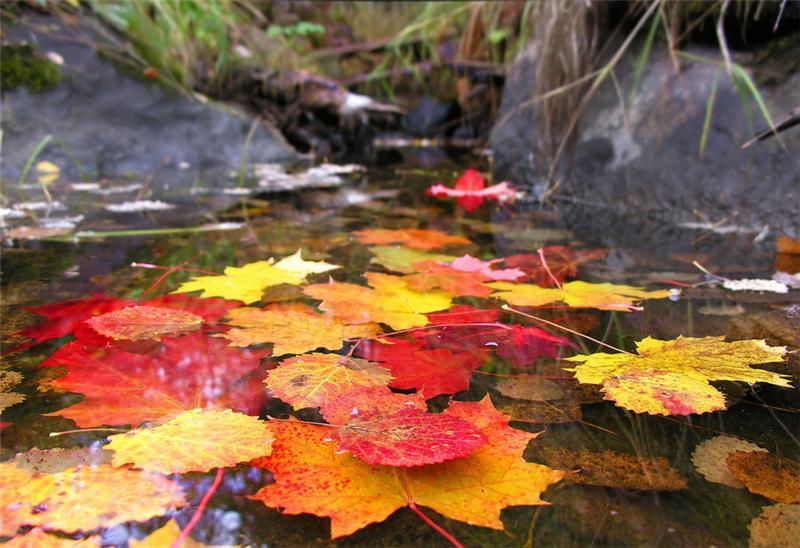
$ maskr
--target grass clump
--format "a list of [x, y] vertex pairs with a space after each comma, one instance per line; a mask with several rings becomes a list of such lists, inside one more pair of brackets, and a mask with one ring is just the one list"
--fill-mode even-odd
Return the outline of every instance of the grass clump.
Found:
[[51, 88], [60, 81], [61, 75], [58, 65], [37, 56], [33, 46], [29, 44], [4, 44], [1, 51], [2, 63], [0, 63], [0, 86], [4, 90], [9, 90], [24, 86], [35, 92], [41, 92]]

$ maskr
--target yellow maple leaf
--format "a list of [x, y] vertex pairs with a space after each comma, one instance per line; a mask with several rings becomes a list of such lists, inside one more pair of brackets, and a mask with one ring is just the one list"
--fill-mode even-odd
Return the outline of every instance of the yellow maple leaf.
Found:
[[297, 409], [313, 407], [318, 407], [324, 403], [333, 401], [354, 388], [376, 386], [387, 386], [393, 377], [388, 370], [365, 360], [345, 357], [334, 354], [313, 353], [282, 361], [277, 368], [268, 372], [268, 377], [264, 381], [274, 395]]
[[271, 454], [272, 437], [264, 422], [254, 417], [231, 411], [191, 409], [164, 423], [150, 428], [142, 428], [110, 437], [110, 443], [104, 448], [115, 451], [111, 461], [115, 467], [130, 464], [148, 471], [166, 473], [205, 472], [215, 468], [230, 466]]
[[285, 271], [295, 273], [304, 277], [310, 274], [322, 273], [341, 268], [341, 266], [327, 263], [323, 261], [307, 261], [302, 258], [300, 248], [296, 253], [290, 256], [284, 258], [274, 264], [275, 267]]
[[710, 380], [765, 382], [786, 387], [790, 386], [784, 375], [749, 367], [753, 364], [781, 361], [786, 347], [769, 347], [763, 340], [750, 340], [725, 342], [723, 337], [686, 338], [682, 337], [669, 341], [658, 340], [649, 337], [637, 342], [638, 355], [623, 353], [614, 354], [602, 353], [574, 356], [565, 360], [581, 364], [572, 369], [578, 381], [591, 384], [601, 384], [606, 398], [627, 409], [637, 412], [665, 415], [685, 415], [726, 409], [724, 395], [710, 384]]
[[11, 463], [0, 463], [0, 482], [3, 486], [0, 496], [0, 534], [12, 537], [20, 526], [31, 525], [70, 533], [111, 527], [129, 521], [142, 521], [162, 515], [178, 507], [186, 505], [186, 501], [179, 485], [160, 474], [105, 465], [72, 468], [53, 474], [42, 474], [18, 468]]
[[[143, 539], [139, 540], [133, 539], [129, 539], [128, 543], [131, 548], [163, 548], [171, 545], [177, 540], [181, 533], [181, 528], [172, 518], [164, 525]], [[207, 545], [196, 541], [190, 537], [186, 537], [179, 548], [205, 548]], [[219, 545], [218, 548], [224, 548]]]
[[355, 324], [374, 322], [384, 323], [397, 330], [426, 325], [428, 321], [426, 313], [447, 309], [452, 305], [451, 296], [439, 291], [418, 292], [409, 288], [404, 278], [387, 274], [368, 272], [365, 277], [373, 289], [358, 285], [331, 281], [325, 284], [314, 284], [304, 288], [304, 293], [312, 297], [323, 301], [318, 308], [328, 312], [344, 323]]
[[500, 513], [506, 506], [548, 504], [539, 498], [549, 485], [561, 480], [566, 474], [542, 465], [526, 462], [521, 456], [529, 441], [538, 435], [508, 428], [508, 416], [495, 410], [488, 398], [480, 402], [453, 402], [445, 412], [469, 422], [482, 431], [489, 441], [468, 456], [442, 463], [404, 468], [369, 464], [337, 449], [335, 444], [324, 442], [330, 435], [330, 428], [293, 421], [269, 423], [276, 437], [274, 454], [253, 463], [271, 470], [276, 481], [251, 497], [288, 514], [308, 513], [330, 517], [332, 538], [347, 536], [369, 524], [382, 521], [399, 508], [422, 506], [428, 507], [449, 518], [484, 527], [503, 529]]
[[347, 325], [328, 315], [320, 314], [310, 307], [303, 305], [271, 305], [265, 308], [244, 307], [229, 311], [227, 323], [235, 327], [221, 335], [230, 341], [232, 346], [242, 347], [260, 343], [274, 342], [273, 355], [300, 354], [320, 348], [335, 350], [341, 348], [345, 339], [371, 337], [381, 332], [380, 327], [374, 323], [357, 325]]
[[304, 274], [276, 268], [271, 261], [257, 261], [241, 267], [226, 267], [223, 275], [215, 276], [200, 276], [182, 284], [174, 293], [182, 293], [196, 291], [203, 291], [202, 297], [220, 297], [235, 300], [239, 300], [247, 304], [259, 301], [265, 288], [284, 283], [296, 285], [302, 283], [305, 278]]
[[414, 264], [427, 261], [451, 262], [457, 258], [456, 256], [435, 253], [428, 251], [420, 250], [402, 246], [373, 246], [368, 249], [374, 256], [369, 262], [373, 264], [378, 264], [393, 272], [410, 273], [415, 272]]
[[498, 291], [491, 296], [505, 300], [512, 305], [523, 306], [540, 306], [562, 301], [571, 307], [584, 307], [605, 310], [628, 311], [636, 310], [635, 302], [644, 299], [659, 299], [669, 297], [671, 293], [667, 290], [647, 291], [633, 286], [603, 283], [597, 284], [580, 281], [574, 281], [563, 284], [562, 288], [547, 288], [532, 284], [528, 284], [505, 282], [495, 282], [484, 284]]

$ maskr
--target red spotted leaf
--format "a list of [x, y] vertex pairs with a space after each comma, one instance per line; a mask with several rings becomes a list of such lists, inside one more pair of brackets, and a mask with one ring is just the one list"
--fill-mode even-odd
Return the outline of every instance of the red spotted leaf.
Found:
[[418, 394], [400, 394], [393, 392], [384, 386], [362, 386], [355, 387], [336, 398], [325, 400], [320, 403], [320, 411], [325, 420], [333, 424], [345, 424], [354, 415], [362, 413], [373, 413], [379, 410], [384, 413], [391, 413], [407, 408], [411, 408], [425, 411], [427, 407], [424, 398]]

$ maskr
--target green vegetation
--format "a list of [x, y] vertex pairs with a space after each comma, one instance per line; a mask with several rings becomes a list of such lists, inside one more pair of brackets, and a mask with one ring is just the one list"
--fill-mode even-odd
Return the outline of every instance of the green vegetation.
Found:
[[0, 63], [0, 85], [4, 91], [24, 86], [35, 92], [41, 92], [50, 88], [60, 81], [61, 76], [58, 65], [37, 56], [34, 47], [29, 44], [2, 45], [2, 63]]

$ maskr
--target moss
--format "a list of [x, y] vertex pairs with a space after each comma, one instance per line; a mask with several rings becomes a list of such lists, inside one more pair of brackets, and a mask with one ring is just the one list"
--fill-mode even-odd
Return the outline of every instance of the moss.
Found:
[[45, 91], [60, 81], [61, 77], [59, 68], [56, 64], [36, 56], [33, 46], [26, 44], [12, 44], [10, 45], [3, 45], [0, 54], [2, 61], [0, 65], [0, 85], [4, 91], [24, 86], [35, 92]]

